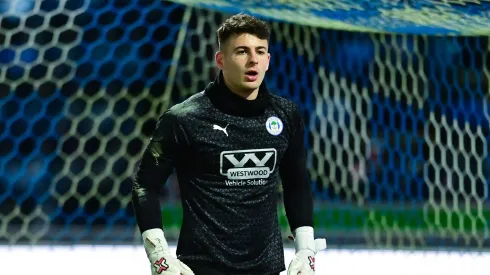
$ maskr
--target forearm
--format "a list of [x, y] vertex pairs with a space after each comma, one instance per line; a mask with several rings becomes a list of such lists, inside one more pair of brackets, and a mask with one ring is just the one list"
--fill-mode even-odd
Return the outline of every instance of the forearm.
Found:
[[302, 171], [298, 171], [293, 169], [289, 169], [285, 171], [294, 171], [284, 176], [284, 178], [288, 180], [283, 181], [283, 196], [286, 215], [292, 232], [298, 227], [307, 226], [313, 227], [313, 198], [306, 170]]
[[151, 152], [151, 150], [147, 150], [144, 154], [135, 176], [132, 188], [132, 201], [137, 223], [141, 233], [149, 229], [158, 228], [162, 228], [162, 220], [159, 199], [159, 192], [161, 187], [166, 181], [172, 170], [171, 165], [163, 159], [157, 160]]
[[291, 138], [288, 150], [281, 165], [281, 175], [283, 190], [283, 196], [286, 213], [292, 233], [296, 228], [306, 226], [313, 227], [313, 199], [309, 176], [306, 166], [306, 151], [304, 145], [304, 125], [302, 120], [298, 118], [298, 122], [295, 128], [297, 129], [293, 137]]
[[141, 233], [149, 229], [158, 228], [162, 228], [162, 219], [160, 209], [160, 205], [157, 193], [151, 191], [146, 188], [135, 182], [133, 185], [132, 198], [133, 206], [137, 222], [139, 228]]

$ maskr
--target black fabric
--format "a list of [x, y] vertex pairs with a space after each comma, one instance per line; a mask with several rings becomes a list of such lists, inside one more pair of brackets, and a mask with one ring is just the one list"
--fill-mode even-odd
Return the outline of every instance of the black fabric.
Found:
[[214, 106], [223, 112], [232, 115], [246, 117], [262, 115], [267, 107], [269, 106], [269, 93], [267, 88], [265, 82], [262, 82], [256, 99], [252, 100], [248, 100], [232, 92], [226, 85], [223, 77], [223, 73], [220, 71], [214, 82], [212, 82], [206, 87], [205, 92]]
[[[198, 263], [190, 262], [186, 261], [188, 262], [184, 262], [193, 272], [196, 275], [233, 275], [234, 271], [233, 270], [225, 269], [221, 269], [217, 266], [207, 265]], [[279, 271], [276, 273], [260, 273], [246, 274], [249, 275], [280, 275]]]
[[158, 196], [162, 186], [178, 164], [180, 157], [184, 155], [187, 142], [175, 117], [166, 112], [160, 119], [149, 143], [143, 155], [135, 176], [132, 188], [132, 201], [140, 231], [143, 232], [149, 229], [162, 227], [162, 221]]
[[177, 247], [177, 256], [183, 261], [226, 270], [227, 274], [274, 274], [285, 270], [284, 255], [281, 232], [278, 221], [277, 202], [279, 195], [279, 179], [282, 179], [286, 211], [292, 230], [299, 226], [312, 226], [312, 197], [305, 165], [304, 132], [301, 113], [297, 105], [286, 99], [269, 93], [263, 83], [256, 100], [247, 100], [236, 95], [226, 87], [221, 74], [201, 92], [174, 106], [162, 115], [136, 174], [133, 195], [133, 202], [139, 227], [143, 231], [152, 227], [161, 228], [161, 217], [156, 194], [174, 168], [179, 182], [183, 212], [183, 222]]
[[297, 124], [293, 127], [296, 129], [285, 155], [280, 168], [280, 175], [282, 180], [283, 190], [283, 196], [286, 214], [290, 227], [291, 231], [303, 226], [309, 226], [313, 227], [313, 197], [311, 187], [309, 183], [309, 176], [306, 167], [306, 151], [304, 145], [304, 126], [302, 118], [296, 118]]

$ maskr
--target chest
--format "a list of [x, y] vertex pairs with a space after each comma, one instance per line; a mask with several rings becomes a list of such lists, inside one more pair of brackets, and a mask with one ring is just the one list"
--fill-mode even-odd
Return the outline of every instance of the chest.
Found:
[[206, 174], [218, 174], [225, 175], [229, 178], [235, 171], [237, 176], [253, 173], [257, 178], [268, 176], [276, 170], [288, 146], [289, 129], [284, 120], [279, 118], [275, 113], [268, 111], [264, 116], [248, 118], [230, 116], [222, 114], [209, 114], [201, 116], [193, 120], [190, 133], [191, 147], [190, 153], [192, 158], [198, 165], [200, 172]]

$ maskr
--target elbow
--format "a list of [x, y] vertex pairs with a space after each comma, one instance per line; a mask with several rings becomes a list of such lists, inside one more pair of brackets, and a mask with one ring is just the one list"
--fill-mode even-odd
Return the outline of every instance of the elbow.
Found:
[[149, 184], [141, 174], [141, 170], [138, 170], [138, 171], [134, 176], [132, 180], [132, 202], [135, 203], [143, 203], [147, 200], [149, 192]]
[[134, 174], [132, 178], [132, 197], [133, 201], [138, 200], [140, 201], [147, 197], [149, 193], [159, 194], [159, 185], [155, 183], [155, 179], [163, 178], [162, 177], [158, 170], [158, 167], [153, 164], [155, 163], [142, 161], [136, 172]]
[[143, 197], [146, 192], [146, 188], [142, 187], [137, 180], [133, 179], [132, 190], [132, 199], [134, 200], [140, 197]]
[[133, 179], [131, 196], [132, 202], [133, 204], [138, 203], [139, 203], [147, 197], [147, 189], [141, 186], [139, 182], [135, 179]]

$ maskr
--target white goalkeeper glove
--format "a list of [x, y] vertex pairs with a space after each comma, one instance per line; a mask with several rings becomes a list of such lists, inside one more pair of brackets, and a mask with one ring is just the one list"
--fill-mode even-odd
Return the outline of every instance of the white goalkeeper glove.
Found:
[[288, 275], [315, 275], [315, 257], [318, 251], [324, 250], [327, 247], [325, 239], [314, 239], [314, 231], [312, 227], [299, 227], [293, 232], [294, 236], [295, 250], [296, 253], [289, 265], [288, 270]]
[[150, 229], [143, 232], [142, 235], [144, 243], [144, 247], [151, 266], [151, 275], [194, 275], [193, 271], [186, 265], [172, 255], [168, 247], [167, 241], [164, 237], [164, 233], [162, 229]]

